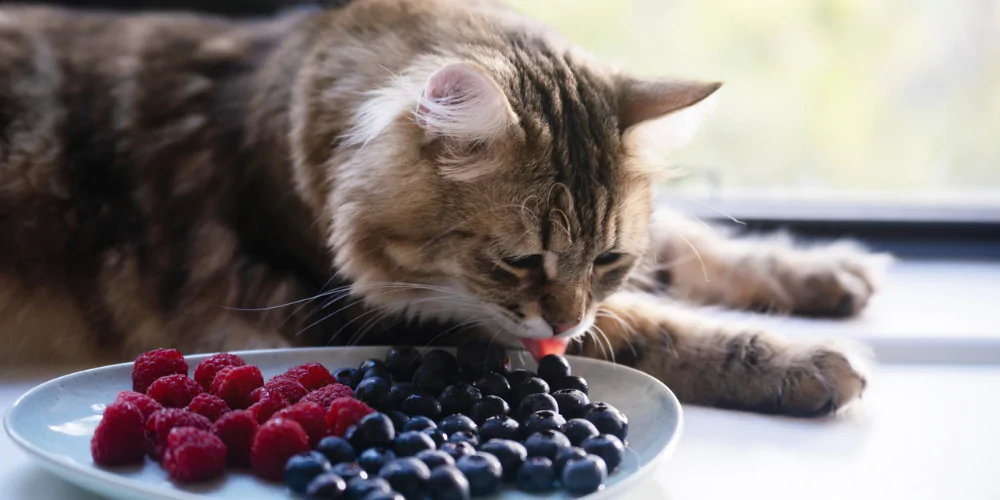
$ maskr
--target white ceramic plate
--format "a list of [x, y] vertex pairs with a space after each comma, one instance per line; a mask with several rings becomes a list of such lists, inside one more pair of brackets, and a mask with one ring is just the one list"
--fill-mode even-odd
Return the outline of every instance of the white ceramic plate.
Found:
[[[96, 493], [119, 499], [159, 499], [186, 500], [200, 498], [287, 500], [294, 498], [283, 486], [258, 480], [246, 472], [229, 472], [221, 480], [192, 486], [174, 485], [161, 468], [149, 460], [142, 466], [103, 468], [92, 463], [88, 443], [106, 405], [121, 391], [131, 389], [131, 362], [74, 373], [45, 383], [24, 394], [6, 413], [4, 424], [13, 441], [23, 448], [43, 466], [67, 480]], [[589, 381], [591, 400], [608, 402], [628, 415], [630, 426], [626, 454], [622, 467], [611, 476], [605, 489], [590, 498], [599, 498], [622, 493], [654, 469], [654, 465], [669, 458], [680, 436], [682, 425], [681, 407], [670, 390], [654, 378], [633, 369], [590, 359], [570, 357], [573, 373]], [[387, 347], [358, 347], [267, 350], [237, 353], [249, 363], [259, 366], [266, 378], [306, 362], [320, 362], [332, 369], [356, 365], [368, 358], [384, 358]], [[506, 500], [540, 499], [538, 495], [525, 495], [513, 490], [505, 490], [497, 497]], [[191, 370], [205, 356], [187, 356]], [[515, 355], [514, 368], [535, 368], [531, 361], [526, 367]], [[544, 498], [570, 498], [562, 492]]]

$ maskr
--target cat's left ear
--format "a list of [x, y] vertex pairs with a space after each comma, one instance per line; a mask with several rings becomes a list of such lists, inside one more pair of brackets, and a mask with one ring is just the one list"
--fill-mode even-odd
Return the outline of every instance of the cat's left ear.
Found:
[[433, 137], [445, 138], [465, 143], [489, 142], [505, 132], [519, 120], [513, 111], [505, 94], [496, 82], [479, 66], [465, 62], [449, 64], [435, 71], [427, 80], [416, 111], [417, 122]]
[[690, 107], [704, 100], [720, 88], [722, 84], [717, 82], [704, 82], [672, 79], [654, 80], [646, 80], [627, 78], [618, 83], [619, 128], [623, 132], [644, 122], [651, 121]]

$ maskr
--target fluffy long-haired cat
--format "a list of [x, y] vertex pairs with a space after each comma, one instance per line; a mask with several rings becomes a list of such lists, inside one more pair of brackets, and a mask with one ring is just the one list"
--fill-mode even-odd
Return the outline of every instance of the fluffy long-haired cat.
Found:
[[123, 359], [148, 349], [171, 345], [187, 353], [314, 344], [451, 342], [477, 334], [533, 348], [539, 339], [560, 338], [575, 352], [637, 367], [663, 380], [685, 402], [799, 416], [824, 415], [859, 397], [867, 381], [851, 353], [835, 345], [789, 341], [740, 324], [718, 324], [671, 300], [817, 315], [850, 316], [861, 310], [874, 290], [872, 257], [846, 244], [802, 249], [780, 240], [735, 240], [675, 214], [651, 212], [656, 170], [642, 155], [644, 144], [672, 138], [651, 134], [663, 118], [697, 104], [720, 88], [715, 82], [638, 79], [601, 63], [546, 28], [488, 0], [357, 0], [325, 9], [244, 21], [192, 14], [120, 14], [26, 7], [0, 7], [0, 361]]

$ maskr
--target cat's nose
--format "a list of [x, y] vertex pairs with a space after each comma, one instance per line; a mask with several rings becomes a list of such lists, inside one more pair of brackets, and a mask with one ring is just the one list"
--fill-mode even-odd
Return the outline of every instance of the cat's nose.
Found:
[[579, 323], [555, 323], [550, 325], [553, 330], [554, 335], [558, 335], [566, 332], [571, 330], [579, 325]]

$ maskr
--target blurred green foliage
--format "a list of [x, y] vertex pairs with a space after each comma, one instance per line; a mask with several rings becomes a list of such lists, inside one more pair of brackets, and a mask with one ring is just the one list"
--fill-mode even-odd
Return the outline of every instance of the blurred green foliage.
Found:
[[1000, 192], [1000, 15], [996, 0], [508, 0], [521, 11], [554, 25], [568, 38], [609, 61], [622, 63], [632, 72], [653, 76], [682, 76], [725, 81], [715, 109], [696, 141], [673, 157], [678, 166], [714, 172], [724, 188], [768, 187], [892, 192], [899, 194]]

